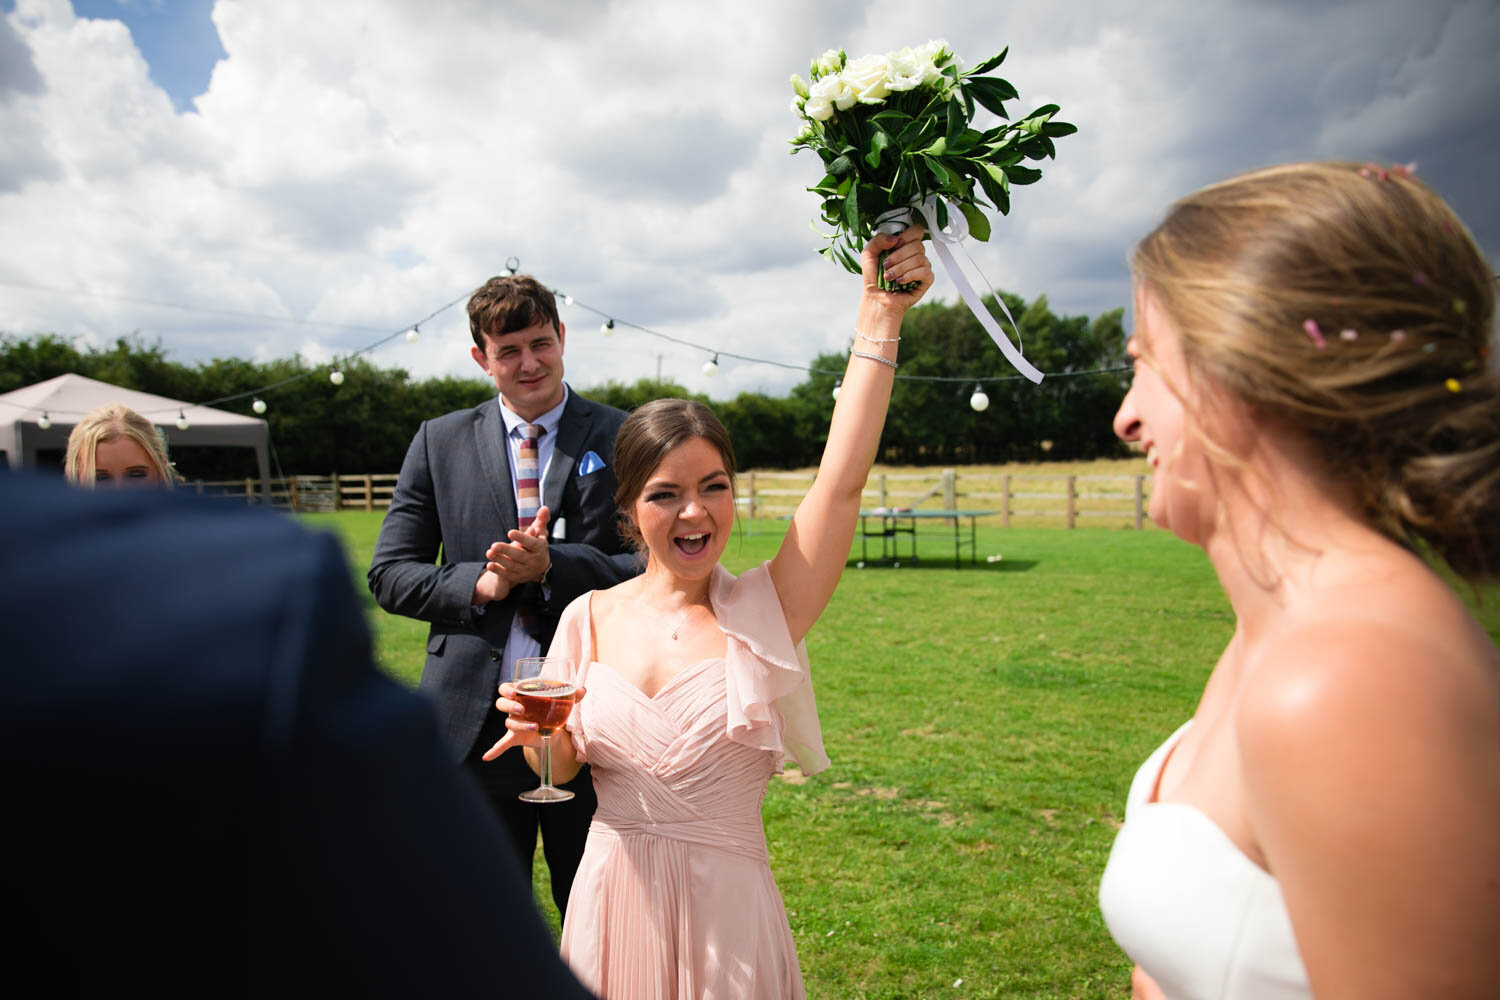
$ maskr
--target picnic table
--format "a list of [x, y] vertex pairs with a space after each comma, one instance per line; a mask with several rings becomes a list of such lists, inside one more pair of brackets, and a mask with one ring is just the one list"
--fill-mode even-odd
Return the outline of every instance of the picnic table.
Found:
[[968, 518], [970, 528], [968, 540], [972, 563], [977, 563], [976, 522], [978, 517], [996, 514], [998, 510], [978, 509], [964, 509], [928, 510], [893, 508], [874, 508], [860, 511], [861, 553], [860, 566], [869, 561], [868, 548], [870, 538], [879, 538], [881, 542], [881, 562], [899, 567], [901, 563], [901, 536], [908, 536], [910, 543], [908, 559], [912, 562], [917, 562], [916, 541], [918, 523], [926, 521], [952, 520], [956, 569], [961, 567], [961, 549], [964, 542], [961, 531], [961, 519]]

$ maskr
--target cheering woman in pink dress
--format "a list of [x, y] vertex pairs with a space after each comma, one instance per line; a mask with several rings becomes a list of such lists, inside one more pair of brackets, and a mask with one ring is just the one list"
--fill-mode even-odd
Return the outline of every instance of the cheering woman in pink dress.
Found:
[[[644, 574], [608, 590], [586, 593], [565, 610], [549, 654], [570, 658], [587, 690], [564, 731], [551, 738], [554, 780], [565, 781], [587, 760], [599, 799], [563, 927], [562, 954], [583, 982], [608, 1000], [795, 998], [805, 995], [788, 921], [769, 867], [760, 809], [769, 779], [790, 758], [809, 774], [826, 766], [803, 640], [832, 596], [850, 550], [863, 487], [877, 450], [893, 383], [902, 317], [933, 281], [918, 226], [898, 236], [878, 236], [865, 248], [857, 333], [815, 482], [798, 508], [776, 557], [736, 578], [718, 564], [735, 521], [734, 460], [726, 431], [705, 405], [661, 399], [641, 407], [621, 426], [616, 445], [617, 499], [625, 529], [647, 556]], [[536, 768], [537, 736], [504, 684], [496, 706], [513, 716], [491, 756], [521, 743]], [[876, 279], [882, 250], [886, 276], [913, 289], [904, 293], [879, 290]]]

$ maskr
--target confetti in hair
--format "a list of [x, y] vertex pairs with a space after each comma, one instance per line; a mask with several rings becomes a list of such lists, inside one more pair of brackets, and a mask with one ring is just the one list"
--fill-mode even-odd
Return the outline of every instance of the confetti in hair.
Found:
[[1351, 328], [1346, 328], [1340, 332], [1341, 339], [1347, 342], [1357, 340], [1359, 336], [1359, 332]]
[[1307, 336], [1318, 350], [1323, 350], [1326, 346], [1326, 340], [1318, 325], [1315, 320], [1309, 318], [1303, 321], [1302, 327]]

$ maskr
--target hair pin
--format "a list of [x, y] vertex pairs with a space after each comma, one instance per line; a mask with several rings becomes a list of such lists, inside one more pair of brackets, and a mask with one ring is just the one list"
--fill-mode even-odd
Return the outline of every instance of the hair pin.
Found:
[[1323, 350], [1326, 346], [1326, 340], [1315, 320], [1309, 318], [1303, 321], [1302, 327], [1307, 336], [1318, 350]]
[[1367, 164], [1360, 167], [1358, 171], [1360, 176], [1368, 178], [1373, 177], [1382, 182], [1388, 181], [1392, 175], [1404, 177], [1410, 177], [1416, 173], [1418, 164], [1415, 160], [1404, 164], [1398, 164], [1389, 168], [1382, 167], [1377, 164]]

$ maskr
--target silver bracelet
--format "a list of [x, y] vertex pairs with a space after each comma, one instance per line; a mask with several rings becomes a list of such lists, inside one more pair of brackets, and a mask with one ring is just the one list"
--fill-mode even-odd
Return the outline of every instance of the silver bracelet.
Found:
[[872, 338], [856, 328], [855, 333], [857, 338], [862, 339], [870, 343], [875, 344], [896, 343], [900, 341], [900, 336], [889, 338]]
[[879, 355], [865, 352], [851, 350], [850, 355], [854, 357], [859, 357], [874, 361], [891, 367], [893, 370], [899, 368], [899, 364], [895, 361], [886, 358]]

